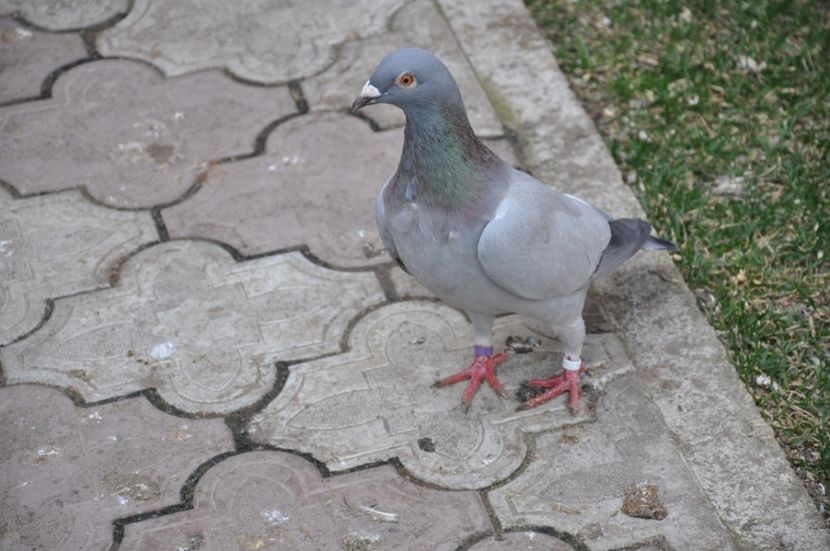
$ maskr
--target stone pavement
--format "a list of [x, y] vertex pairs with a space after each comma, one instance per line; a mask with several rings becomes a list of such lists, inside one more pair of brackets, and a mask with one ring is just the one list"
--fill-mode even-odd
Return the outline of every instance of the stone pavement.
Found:
[[[379, 106], [353, 116], [347, 108], [381, 57], [398, 46], [417, 45], [438, 52], [458, 78], [475, 129], [504, 157], [564, 190], [572, 191], [620, 215], [642, 214], [519, 0], [391, 0], [272, 2], [261, 0], [0, 0], [0, 550], [231, 549], [541, 549], [566, 550], [829, 549], [830, 537], [667, 255], [646, 252], [597, 285], [588, 302], [584, 408], [573, 418], [560, 399], [525, 413], [483, 388], [466, 415], [460, 408], [460, 389], [433, 389], [430, 382], [468, 362], [471, 328], [462, 314], [440, 303], [387, 259], [374, 227], [374, 195], [396, 166], [402, 140], [402, 114]], [[497, 322], [497, 341], [534, 336], [533, 352], [517, 349], [499, 372], [510, 393], [522, 392], [521, 381], [549, 373], [560, 361], [559, 345], [532, 322], [508, 315]]]

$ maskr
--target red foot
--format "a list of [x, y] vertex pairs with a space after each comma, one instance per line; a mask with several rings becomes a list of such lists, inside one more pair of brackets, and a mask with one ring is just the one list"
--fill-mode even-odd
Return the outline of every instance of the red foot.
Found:
[[498, 379], [495, 372], [495, 366], [507, 359], [507, 354], [502, 353], [491, 356], [476, 356], [472, 364], [465, 370], [439, 381], [434, 384], [435, 387], [442, 387], [458, 383], [464, 380], [471, 379], [462, 397], [462, 403], [465, 409], [469, 409], [472, 400], [480, 386], [482, 380], [486, 380], [490, 387], [498, 394], [503, 397], [507, 396], [502, 385]]
[[531, 387], [548, 389], [541, 393], [531, 398], [518, 408], [518, 410], [524, 410], [532, 408], [547, 402], [565, 392], [569, 392], [569, 408], [572, 414], [577, 414], [579, 407], [579, 380], [580, 376], [584, 371], [584, 362], [582, 362], [579, 371], [573, 371], [563, 370], [563, 372], [549, 379], [538, 379], [530, 380], [526, 383]]

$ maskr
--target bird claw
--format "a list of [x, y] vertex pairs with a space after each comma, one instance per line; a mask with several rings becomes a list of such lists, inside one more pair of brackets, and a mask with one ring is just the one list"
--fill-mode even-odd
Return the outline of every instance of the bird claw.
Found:
[[495, 373], [495, 366], [507, 360], [507, 354], [500, 353], [492, 356], [477, 356], [469, 367], [462, 371], [435, 382], [433, 386], [439, 388], [451, 385], [469, 379], [470, 381], [462, 396], [462, 406], [465, 412], [469, 410], [473, 398], [483, 381], [487, 382], [490, 387], [501, 397], [507, 397], [507, 393]]
[[577, 415], [579, 408], [579, 379], [585, 368], [583, 362], [579, 369], [575, 371], [563, 370], [563, 372], [555, 376], [548, 379], [536, 379], [527, 381], [527, 385], [536, 388], [546, 389], [543, 392], [529, 399], [523, 404], [518, 407], [515, 411], [525, 411], [547, 402], [555, 398], [564, 392], [568, 392], [569, 396], [568, 405], [572, 415]]

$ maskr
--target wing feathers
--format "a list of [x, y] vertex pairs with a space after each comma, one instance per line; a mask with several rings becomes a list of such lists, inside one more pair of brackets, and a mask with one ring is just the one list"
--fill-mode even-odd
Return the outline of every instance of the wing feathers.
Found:
[[513, 175], [510, 188], [496, 212], [496, 216], [485, 227], [480, 235], [477, 252], [483, 270], [494, 283], [523, 298], [537, 300], [570, 295], [588, 284], [600, 259], [600, 255], [610, 239], [609, 226], [604, 217], [589, 204], [557, 192], [533, 179], [516, 171]]
[[376, 220], [378, 229], [382, 242], [388, 253], [398, 264], [405, 271], [409, 273], [400, 259], [388, 228], [388, 224], [385, 213], [384, 202], [384, 193], [388, 182], [383, 187], [376, 200]]

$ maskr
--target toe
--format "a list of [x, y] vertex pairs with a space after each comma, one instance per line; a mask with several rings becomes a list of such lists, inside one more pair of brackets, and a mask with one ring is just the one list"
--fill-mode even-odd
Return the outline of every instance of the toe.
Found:
[[548, 379], [532, 379], [527, 381], [526, 384], [531, 387], [538, 388], [552, 388], [557, 386], [561, 384], [564, 378], [564, 373], [559, 373], [561, 374], [555, 376]]
[[507, 397], [507, 393], [495, 374], [495, 366], [506, 359], [507, 355], [502, 353], [494, 356], [488, 357], [478, 356], [468, 368], [463, 371], [447, 377], [433, 383], [433, 387], [438, 388], [455, 384], [465, 380], [469, 380], [468, 385], [463, 394], [462, 399], [463, 406], [467, 411], [472, 401], [473, 397], [480, 388], [482, 381], [487, 381], [488, 385], [501, 397]]
[[464, 392], [462, 398], [462, 402], [468, 407], [479, 388], [482, 380], [480, 377], [473, 377]]
[[576, 415], [579, 410], [579, 402], [580, 394], [578, 380], [571, 381], [569, 392], [569, 408], [572, 415]]
[[436, 381], [434, 384], [435, 387], [442, 387], [452, 385], [462, 381], [470, 378], [471, 376], [469, 371], [466, 370], [461, 372], [451, 375], [443, 379]]
[[569, 389], [569, 384], [563, 380], [561, 380], [552, 387], [538, 395], [527, 400], [526, 404], [528, 408], [533, 408], [549, 401], [557, 397], [561, 394]]
[[489, 386], [499, 395], [505, 398], [507, 394], [502, 384], [497, 377], [495, 373], [491, 372], [486, 374], [485, 378]]

